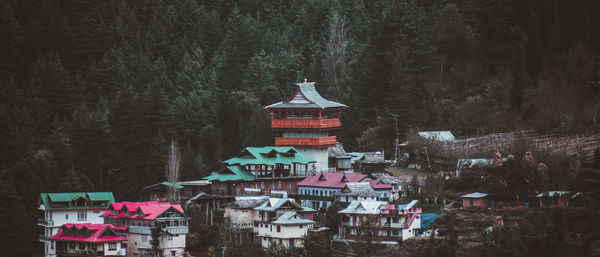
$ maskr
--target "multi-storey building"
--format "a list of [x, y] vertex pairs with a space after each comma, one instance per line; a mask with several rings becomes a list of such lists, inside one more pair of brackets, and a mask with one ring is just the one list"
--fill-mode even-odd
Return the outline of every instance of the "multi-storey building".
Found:
[[385, 184], [378, 180], [373, 180], [365, 174], [350, 173], [324, 172], [316, 175], [307, 177], [298, 183], [298, 189], [299, 197], [302, 202], [302, 206], [309, 207], [314, 209], [327, 208], [333, 204], [335, 197], [335, 193], [340, 191], [345, 187], [347, 182], [368, 182], [371, 186], [379, 195], [380, 199], [385, 199], [389, 197], [391, 192], [391, 185]]
[[305, 82], [301, 83], [297, 83], [298, 87], [295, 93], [292, 97], [285, 101], [266, 106], [265, 109], [269, 109], [271, 113], [271, 127], [276, 133], [275, 146], [292, 146], [297, 148], [301, 153], [309, 158], [316, 160], [315, 168], [317, 172], [328, 171], [328, 147], [335, 146], [337, 141], [335, 132], [340, 129], [341, 124], [340, 119], [340, 114], [342, 109], [347, 107], [346, 105], [330, 101], [324, 98], [316, 91], [314, 82]]
[[263, 248], [278, 247], [278, 246], [290, 249], [296, 247], [303, 247], [303, 239], [307, 234], [309, 230], [313, 228], [314, 221], [304, 218], [302, 215], [295, 211], [287, 211], [274, 219], [273, 221], [269, 222], [260, 223], [257, 235]]
[[155, 225], [160, 225], [166, 233], [160, 238], [160, 247], [162, 256], [183, 256], [186, 244], [186, 235], [188, 232], [188, 222], [189, 218], [185, 215], [181, 206], [163, 202], [149, 201], [147, 202], [121, 202], [111, 204], [108, 211], [101, 215], [104, 219], [104, 224], [123, 225], [128, 225], [127, 237], [128, 241], [127, 256], [134, 257], [148, 257], [153, 256], [151, 242], [151, 232]]
[[71, 193], [40, 193], [40, 205], [39, 210], [43, 211], [43, 218], [38, 218], [38, 225], [44, 227], [44, 234], [40, 236], [40, 241], [44, 243], [44, 256], [55, 257], [55, 253], [56, 245], [47, 238], [56, 234], [60, 229], [62, 225], [69, 223], [103, 223], [103, 219], [99, 216], [108, 209], [110, 204], [114, 203], [114, 198], [112, 192], [75, 192]]
[[415, 207], [417, 200], [414, 200], [409, 203], [402, 205], [391, 205], [385, 201], [354, 201], [350, 203], [348, 207], [338, 212], [341, 216], [338, 237], [350, 241], [364, 241], [366, 237], [375, 242], [391, 244], [397, 244], [397, 242], [417, 235], [421, 226], [421, 219], [422, 209]]
[[253, 210], [257, 211], [255, 217], [255, 232], [260, 241], [262, 246], [266, 248], [279, 245], [288, 248], [302, 246], [302, 238], [313, 225], [313, 215], [316, 211], [314, 209], [300, 206], [294, 199], [288, 198], [281, 198], [272, 197]]
[[126, 238], [118, 235], [124, 233], [127, 229], [127, 225], [118, 226], [107, 224], [77, 223], [68, 223], [61, 226], [59, 232], [47, 239], [56, 247], [49, 252], [53, 255], [63, 256], [85, 257], [90, 256], [125, 256], [126, 250]]
[[280, 191], [286, 191], [290, 193], [296, 193], [296, 183], [311, 174], [311, 166], [315, 161], [305, 157], [293, 147], [247, 147], [236, 157], [223, 161], [227, 166], [218, 172], [204, 178], [211, 182], [210, 189], [210, 193], [218, 195], [243, 195], [246, 188], [260, 189], [262, 194], [270, 194], [271, 190]]
[[247, 241], [254, 241], [255, 236], [257, 231], [255, 231], [259, 224], [255, 221], [258, 211], [253, 209], [261, 205], [270, 198], [267, 196], [235, 196], [235, 201], [225, 208], [224, 216], [226, 221], [228, 221], [229, 235], [230, 240], [235, 244], [241, 244]]

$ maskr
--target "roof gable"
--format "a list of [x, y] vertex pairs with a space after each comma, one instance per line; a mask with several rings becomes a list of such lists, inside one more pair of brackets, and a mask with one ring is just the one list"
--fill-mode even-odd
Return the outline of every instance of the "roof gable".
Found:
[[368, 176], [364, 174], [351, 173], [325, 172], [312, 176], [308, 176], [297, 184], [299, 186], [319, 187], [332, 188], [337, 188], [341, 189], [344, 188], [346, 182], [360, 182]]

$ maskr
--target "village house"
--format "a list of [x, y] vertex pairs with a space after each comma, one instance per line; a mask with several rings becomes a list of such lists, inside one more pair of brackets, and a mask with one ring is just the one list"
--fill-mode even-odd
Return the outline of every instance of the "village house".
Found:
[[269, 196], [235, 196], [235, 201], [225, 208], [224, 217], [228, 224], [226, 225], [229, 230], [229, 241], [233, 242], [234, 244], [239, 245], [247, 241], [253, 242], [258, 229], [258, 223], [255, 221], [258, 211], [253, 208], [258, 207], [268, 200]]
[[390, 198], [392, 186], [382, 183], [378, 180], [374, 180], [370, 178], [366, 174], [350, 173], [324, 172], [316, 175], [307, 177], [298, 183], [298, 194], [303, 206], [310, 207], [314, 209], [327, 208], [332, 205], [335, 198], [335, 193], [340, 191], [345, 187], [347, 182], [368, 182], [374, 190], [378, 193], [380, 198]]
[[468, 209], [476, 207], [477, 208], [484, 209], [488, 207], [489, 203], [488, 195], [489, 194], [485, 193], [473, 192], [475, 193], [466, 194], [461, 196], [463, 202], [462, 203], [462, 208], [464, 209]]
[[313, 172], [320, 172], [328, 170], [328, 148], [337, 144], [336, 132], [340, 129], [341, 124], [340, 119], [341, 110], [347, 107], [346, 105], [330, 101], [324, 98], [316, 91], [314, 82], [306, 82], [306, 80], [302, 83], [297, 83], [298, 88], [292, 97], [285, 101], [277, 103], [264, 107], [270, 111], [271, 117], [271, 127], [276, 134], [275, 143], [276, 146], [292, 146], [296, 148], [305, 156], [316, 161]]
[[261, 223], [260, 224], [257, 235], [263, 248], [267, 248], [280, 246], [284, 248], [291, 249], [298, 247], [303, 247], [303, 239], [313, 227], [314, 221], [305, 218], [296, 211], [289, 211], [283, 213], [271, 222]]
[[335, 197], [335, 202], [343, 204], [345, 208], [350, 202], [357, 201], [363, 201], [370, 200], [374, 201], [379, 200], [379, 195], [371, 186], [370, 182], [347, 182], [344, 188], [340, 191], [334, 193]]
[[413, 200], [410, 203], [402, 205], [392, 205], [385, 201], [353, 201], [344, 209], [338, 212], [340, 215], [340, 224], [337, 238], [350, 241], [364, 241], [367, 236], [376, 243], [391, 244], [396, 244], [400, 241], [410, 238], [417, 235], [421, 227], [421, 219], [422, 209], [415, 207], [417, 200]]
[[312, 221], [315, 210], [311, 208], [300, 206], [294, 199], [288, 198], [283, 198], [271, 197], [261, 205], [253, 209], [258, 212], [254, 219], [255, 223], [255, 230], [258, 238], [264, 248], [280, 245], [286, 248], [303, 246], [303, 242], [302, 238], [306, 235], [309, 229], [312, 229], [314, 221]]
[[164, 201], [162, 202], [168, 201], [168, 197], [167, 197], [169, 189], [174, 190], [177, 194], [177, 199], [180, 199], [180, 196], [179, 191], [185, 188], [177, 183], [174, 184], [166, 181], [158, 183], [145, 187], [144, 190], [149, 192], [149, 200], [152, 201]]
[[55, 251], [56, 247], [55, 243], [48, 239], [51, 236], [55, 235], [61, 228], [64, 224], [71, 223], [103, 223], [103, 219], [99, 216], [108, 209], [110, 204], [114, 203], [114, 198], [112, 192], [74, 192], [70, 193], [41, 193], [39, 210], [43, 211], [43, 218], [38, 218], [38, 225], [44, 227], [44, 234], [40, 235], [39, 240], [44, 243], [44, 255], [50, 257], [56, 256]]
[[309, 175], [310, 167], [315, 161], [305, 157], [293, 147], [269, 147], [247, 147], [236, 157], [223, 161], [227, 166], [221, 170], [203, 178], [211, 182], [210, 193], [218, 195], [232, 195], [234, 196], [243, 195], [246, 188], [254, 188], [262, 190], [262, 194], [270, 194], [270, 190], [285, 191], [292, 193], [296, 193], [296, 183]]
[[328, 172], [347, 172], [352, 171], [352, 156], [346, 153], [341, 142], [337, 142], [335, 146], [328, 147]]
[[383, 173], [386, 169], [391, 163], [385, 161], [384, 156], [382, 152], [376, 151], [378, 152], [351, 152], [347, 154], [352, 157], [351, 160], [352, 169], [354, 172], [367, 174], [376, 173]]
[[126, 238], [118, 235], [126, 232], [127, 228], [126, 225], [119, 226], [108, 224], [76, 223], [68, 223], [61, 226], [59, 231], [48, 239], [55, 248], [50, 250], [51, 255], [80, 257], [89, 256], [125, 256], [126, 252]]
[[569, 191], [548, 191], [541, 193], [536, 196], [539, 201], [539, 208], [565, 208], [571, 206], [573, 202], [577, 202], [577, 204], [581, 205], [580, 202], [581, 200], [578, 198], [582, 198], [582, 194], [578, 192], [579, 193], [572, 193]]
[[101, 215], [104, 219], [104, 224], [123, 225], [127, 225], [128, 228], [126, 236], [128, 240], [127, 252], [127, 256], [152, 257], [151, 234], [151, 230], [155, 225], [159, 225], [163, 228], [165, 232], [160, 241], [160, 248], [163, 256], [183, 256], [186, 244], [186, 235], [188, 232], [188, 223], [189, 217], [186, 216], [181, 206], [163, 202], [149, 201], [147, 202], [121, 202], [111, 204], [108, 211]]

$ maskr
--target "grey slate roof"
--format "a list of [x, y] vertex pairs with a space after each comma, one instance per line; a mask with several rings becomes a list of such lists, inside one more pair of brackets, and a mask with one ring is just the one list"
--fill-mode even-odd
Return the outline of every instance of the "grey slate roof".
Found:
[[381, 209], [385, 208], [387, 206], [388, 202], [384, 201], [352, 201], [346, 208], [338, 212], [340, 214], [379, 214], [380, 210]]
[[364, 197], [375, 197], [378, 195], [375, 191], [371, 186], [369, 182], [347, 182], [345, 188], [340, 191], [335, 193], [335, 195], [350, 195], [355, 196], [353, 195]]
[[351, 162], [353, 163], [357, 162], [368, 163], [385, 163], [384, 155], [380, 152], [349, 152], [351, 153], [347, 153], [352, 156], [352, 158]]
[[261, 205], [268, 200], [268, 196], [237, 196], [239, 197], [235, 197], [235, 202], [230, 206], [233, 208], [243, 209], [247, 209], [254, 208]]
[[267, 200], [267, 201], [263, 202], [260, 206], [254, 208], [255, 210], [272, 212], [275, 211], [284, 205], [284, 204], [289, 203], [293, 206], [299, 210], [303, 210], [303, 207], [296, 203], [293, 199], [289, 198], [278, 198], [272, 197]]
[[314, 221], [302, 218], [302, 217], [295, 212], [293, 211], [283, 213], [277, 220], [276, 220], [270, 223], [272, 224], [285, 225], [295, 225], [308, 224], [315, 223]]
[[319, 109], [332, 108], [347, 107], [346, 105], [328, 100], [322, 97], [316, 90], [313, 82], [304, 82], [302, 83], [298, 83], [298, 89], [295, 95], [291, 98], [286, 101], [273, 104], [265, 107], [265, 109], [274, 108], [314, 108]]

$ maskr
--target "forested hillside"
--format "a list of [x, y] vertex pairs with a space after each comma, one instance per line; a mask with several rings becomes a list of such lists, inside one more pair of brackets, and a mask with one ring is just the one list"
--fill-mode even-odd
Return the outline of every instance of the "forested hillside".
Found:
[[600, 75], [600, 1], [468, 0], [402, 0], [298, 1], [266, 0], [228, 1], [172, 0], [123, 1], [115, 0], [0, 0], [0, 182], [2, 229], [0, 252], [22, 257], [38, 251], [35, 210], [39, 192], [76, 191], [113, 191], [118, 199], [137, 200], [143, 187], [164, 179], [168, 145], [173, 138], [181, 144], [183, 179], [197, 179], [220, 167], [220, 161], [248, 146], [273, 145], [268, 113], [262, 107], [289, 97], [300, 80], [314, 81], [322, 95], [350, 106], [342, 115], [342, 128], [339, 138], [347, 150], [392, 149], [396, 120], [401, 137], [411, 129], [451, 129], [456, 135], [476, 135], [531, 127], [539, 131], [595, 129], [598, 123]]

